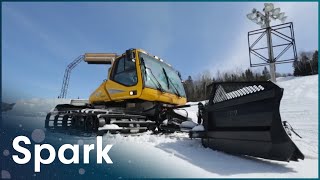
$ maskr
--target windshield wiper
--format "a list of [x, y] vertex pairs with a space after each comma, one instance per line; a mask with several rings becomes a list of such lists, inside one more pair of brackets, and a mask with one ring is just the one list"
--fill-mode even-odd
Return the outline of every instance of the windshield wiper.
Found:
[[175, 94], [179, 97], [181, 97], [180, 93], [179, 92], [176, 87], [172, 81], [168, 76], [165, 69], [163, 68], [162, 68], [165, 75], [167, 82], [168, 88], [169, 90], [169, 82], [170, 82], [172, 86], [173, 86], [175, 90]]
[[169, 84], [169, 79], [167, 74], [164, 68], [162, 68], [164, 74], [167, 82], [167, 86], [169, 90], [170, 89]]

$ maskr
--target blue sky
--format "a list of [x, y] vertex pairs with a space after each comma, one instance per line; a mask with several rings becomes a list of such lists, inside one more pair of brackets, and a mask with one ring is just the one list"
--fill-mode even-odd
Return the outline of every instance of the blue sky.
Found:
[[[83, 2], [71, 2], [67, 3], [53, 2], [49, 3], [37, 2], [29, 3], [11, 2], [2, 4], [2, 88], [4, 101], [13, 101], [24, 98], [55, 98], [59, 95], [65, 68], [73, 59], [87, 52], [111, 52], [122, 53], [127, 49], [135, 47], [144, 49], [154, 55], [159, 56], [179, 70], [185, 79], [188, 75], [196, 76], [203, 71], [210, 71], [214, 74], [217, 70], [224, 71], [232, 71], [249, 67], [247, 40], [247, 32], [259, 28], [258, 26], [247, 19], [245, 15], [255, 7], [261, 11], [264, 3], [240, 2], [201, 2], [182, 3], [160, 2], [155, 3], [141, 2], [132, 3], [124, 2], [115, 3], [107, 2], [89, 3]], [[287, 22], [293, 22], [298, 52], [303, 51], [313, 51], [318, 49], [318, 3], [314, 2], [308, 3], [274, 3], [276, 7], [281, 7], [288, 17]], [[88, 65], [82, 62], [71, 74], [68, 93], [68, 98], [87, 98], [90, 94], [106, 77], [108, 66], [104, 65]], [[292, 64], [277, 66], [277, 72], [292, 72]], [[279, 20], [271, 25], [279, 24]]]

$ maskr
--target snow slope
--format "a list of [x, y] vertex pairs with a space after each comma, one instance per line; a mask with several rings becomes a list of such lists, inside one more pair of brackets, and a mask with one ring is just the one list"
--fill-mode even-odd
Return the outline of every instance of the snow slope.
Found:
[[[289, 122], [292, 126], [303, 138], [293, 137], [294, 141], [300, 149], [305, 155], [305, 160], [298, 162], [292, 162], [288, 163], [249, 157], [244, 156], [240, 157], [227, 154], [202, 147], [200, 140], [196, 139], [189, 139], [186, 133], [176, 133], [168, 135], [151, 135], [149, 131], [138, 136], [130, 136], [105, 134], [102, 138], [120, 149], [131, 149], [126, 155], [129, 157], [136, 155], [146, 158], [139, 163], [152, 164], [160, 168], [167, 168], [168, 171], [163, 172], [163, 177], [200, 177], [231, 178], [238, 177], [242, 178], [251, 177], [265, 178], [270, 177], [289, 177], [293, 178], [302, 177], [318, 177], [318, 75], [304, 77], [294, 77], [278, 78], [278, 85], [284, 88], [284, 95], [282, 99], [280, 108], [282, 120]], [[53, 100], [35, 99], [33, 100], [21, 101], [16, 104], [13, 111], [5, 113], [5, 116], [24, 116], [27, 122], [23, 121], [19, 122], [24, 126], [29, 126], [25, 123], [33, 124], [29, 127], [38, 128], [43, 128], [43, 121], [45, 113], [54, 107], [55, 104], [61, 103], [60, 100]], [[84, 138], [74, 137], [70, 135], [60, 134], [53, 138], [66, 139], [78, 143], [80, 138], [81, 143], [92, 143], [96, 138]], [[197, 114], [197, 106], [186, 108], [190, 118], [197, 123], [196, 112]], [[134, 165], [139, 160], [129, 160], [128, 163]], [[62, 103], [68, 103], [67, 99]], [[7, 123], [13, 123], [8, 121]]]
[[293, 78], [293, 77], [280, 78], [278, 84], [285, 89], [280, 108], [281, 115], [283, 120], [288, 121], [294, 128], [304, 139], [293, 137], [296, 143], [301, 149], [307, 158], [314, 158], [318, 159], [318, 137], [319, 133], [318, 128], [318, 74], [313, 76]]

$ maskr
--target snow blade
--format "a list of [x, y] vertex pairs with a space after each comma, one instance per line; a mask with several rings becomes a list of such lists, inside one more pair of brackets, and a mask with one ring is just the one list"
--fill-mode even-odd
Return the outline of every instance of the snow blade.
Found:
[[203, 145], [211, 148], [229, 153], [241, 155], [246, 155], [281, 161], [298, 161], [298, 159], [304, 159], [304, 156], [291, 139], [284, 128], [281, 119], [279, 109], [280, 103], [283, 93], [283, 89], [279, 87], [275, 84], [269, 81], [265, 82], [225, 82], [212, 84], [212, 92], [208, 104], [204, 107], [203, 114], [203, 123], [205, 131], [202, 141]]

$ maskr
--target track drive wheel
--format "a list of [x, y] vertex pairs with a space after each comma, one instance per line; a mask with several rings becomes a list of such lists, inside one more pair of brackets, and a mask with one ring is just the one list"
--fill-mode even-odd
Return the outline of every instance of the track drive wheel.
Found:
[[73, 126], [74, 128], [78, 130], [83, 130], [85, 125], [85, 116], [83, 115], [76, 115], [72, 118]]
[[85, 119], [85, 131], [97, 131], [98, 129], [98, 124], [96, 115], [87, 115]]

